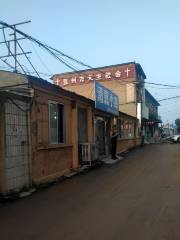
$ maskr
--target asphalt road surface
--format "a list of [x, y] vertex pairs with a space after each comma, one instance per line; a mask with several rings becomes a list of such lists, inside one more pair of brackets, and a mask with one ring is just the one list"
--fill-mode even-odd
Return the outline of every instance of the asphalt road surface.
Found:
[[155, 145], [149, 145], [129, 152], [125, 159], [117, 164], [99, 167], [87, 173], [79, 175], [46, 189], [37, 192], [29, 197], [13, 202], [4, 204], [0, 204], [0, 240], [97, 240], [158, 240], [180, 240], [180, 144], [157, 144]]

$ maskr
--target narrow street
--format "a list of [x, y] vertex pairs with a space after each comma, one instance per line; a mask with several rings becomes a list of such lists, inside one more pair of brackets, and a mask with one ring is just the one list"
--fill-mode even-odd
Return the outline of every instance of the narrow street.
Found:
[[180, 144], [158, 144], [156, 145], [148, 145], [142, 148], [135, 149], [127, 154], [123, 161], [113, 165], [106, 165], [97, 168], [85, 174], [79, 175], [46, 189], [40, 191], [27, 198], [4, 204], [0, 204], [0, 240], [7, 240], [90, 240], [94, 239], [103, 240], [162, 240], [176, 240], [180, 239]]

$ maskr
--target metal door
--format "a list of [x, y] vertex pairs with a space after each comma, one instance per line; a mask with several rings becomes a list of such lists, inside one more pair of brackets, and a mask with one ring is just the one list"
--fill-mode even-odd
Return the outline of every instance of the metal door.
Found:
[[18, 191], [25, 187], [29, 187], [30, 183], [30, 155], [29, 120], [29, 110], [28, 112], [29, 103], [18, 100], [11, 101], [7, 101], [5, 104], [5, 142], [6, 146], [5, 155], [5, 165], [6, 187], [6, 192], [13, 191]]

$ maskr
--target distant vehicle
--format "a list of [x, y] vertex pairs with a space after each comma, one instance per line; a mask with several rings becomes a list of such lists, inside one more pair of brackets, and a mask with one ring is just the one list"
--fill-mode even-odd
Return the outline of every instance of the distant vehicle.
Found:
[[171, 139], [174, 143], [178, 143], [176, 142], [180, 143], [180, 134], [175, 134], [177, 135], [173, 135], [171, 138]]

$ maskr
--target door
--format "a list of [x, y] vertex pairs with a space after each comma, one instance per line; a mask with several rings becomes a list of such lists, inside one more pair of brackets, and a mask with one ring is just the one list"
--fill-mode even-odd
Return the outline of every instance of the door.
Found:
[[88, 140], [88, 136], [87, 121], [87, 109], [82, 108], [78, 108], [78, 143], [86, 143]]
[[105, 147], [105, 121], [100, 119], [97, 119], [95, 125], [96, 125], [95, 136], [96, 139], [95, 140], [98, 147], [98, 151], [100, 156], [104, 155], [106, 154]]
[[6, 191], [18, 191], [25, 187], [29, 187], [30, 183], [30, 155], [29, 120], [29, 110], [28, 112], [29, 104], [20, 100], [16, 100], [10, 101], [10, 100], [5, 103], [5, 143], [6, 147], [5, 154], [5, 167], [6, 187]]

